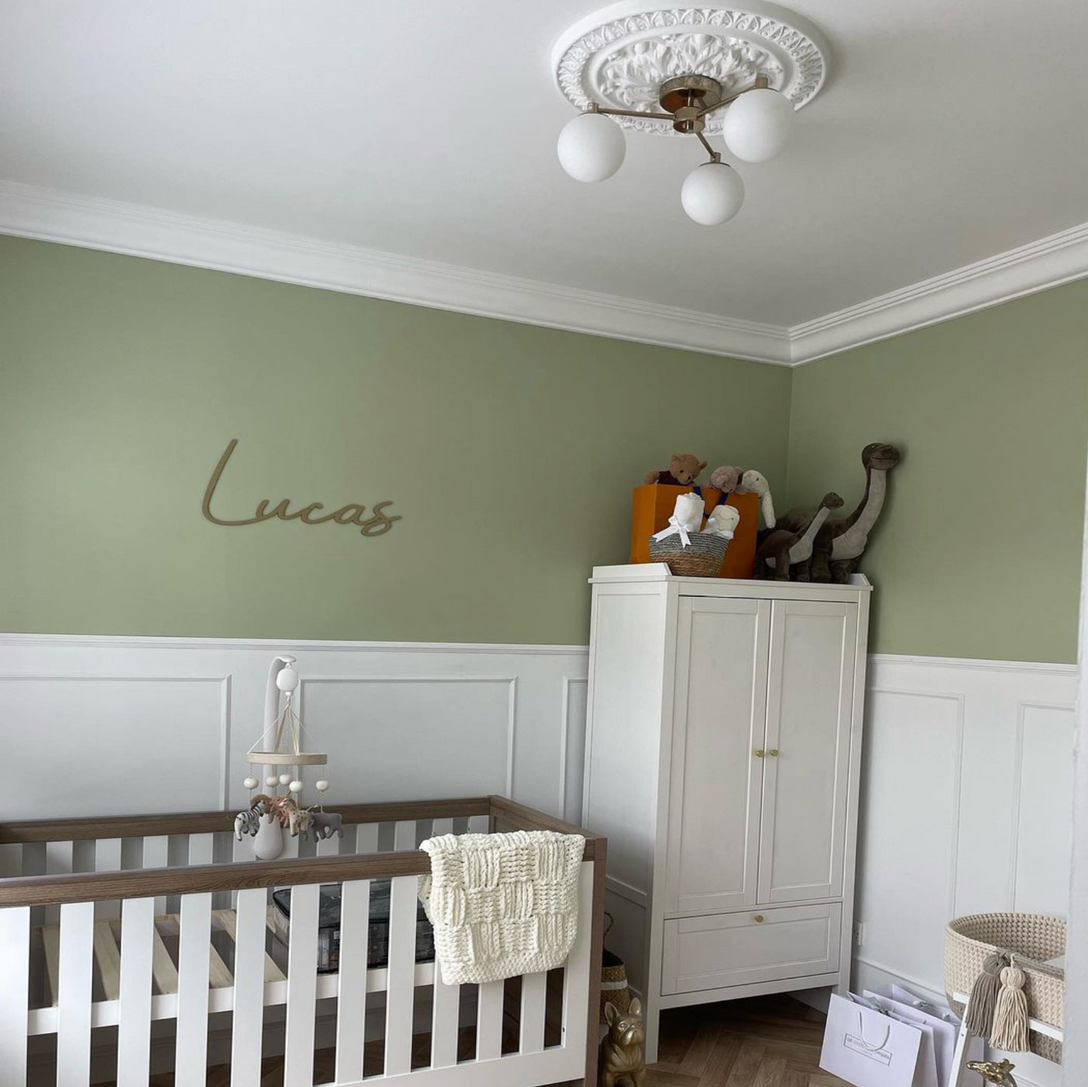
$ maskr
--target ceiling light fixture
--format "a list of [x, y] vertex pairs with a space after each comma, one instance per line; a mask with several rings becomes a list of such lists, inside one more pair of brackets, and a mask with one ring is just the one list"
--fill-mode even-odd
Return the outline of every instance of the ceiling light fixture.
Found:
[[734, 159], [759, 164], [779, 155], [789, 140], [795, 112], [814, 98], [827, 76], [827, 49], [818, 30], [800, 17], [776, 5], [749, 1], [743, 10], [722, 7], [666, 8], [647, 6], [644, 0], [626, 0], [600, 11], [570, 28], [555, 46], [553, 64], [559, 89], [581, 112], [561, 129], [557, 151], [562, 168], [577, 181], [600, 182], [616, 174], [626, 153], [625, 128], [657, 135], [694, 135], [710, 157], [687, 176], [681, 190], [681, 205], [692, 220], [704, 225], [722, 224], [738, 214], [744, 199], [744, 180], [710, 143], [707, 135], [721, 135]]

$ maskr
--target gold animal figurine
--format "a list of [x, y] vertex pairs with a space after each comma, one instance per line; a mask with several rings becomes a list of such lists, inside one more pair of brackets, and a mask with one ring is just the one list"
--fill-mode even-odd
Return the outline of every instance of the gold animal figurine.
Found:
[[999, 1062], [985, 1061], [968, 1061], [966, 1067], [970, 1070], [978, 1072], [984, 1081], [1006, 1087], [1017, 1087], [1016, 1083], [1011, 1074], [1014, 1067], [1006, 1058]]
[[641, 1002], [637, 998], [632, 1000], [628, 1012], [623, 1014], [610, 1002], [606, 1002], [604, 1012], [609, 1031], [600, 1044], [598, 1087], [614, 1087], [625, 1082], [632, 1087], [646, 1087], [646, 1073], [643, 1046], [645, 1036], [641, 1014]]

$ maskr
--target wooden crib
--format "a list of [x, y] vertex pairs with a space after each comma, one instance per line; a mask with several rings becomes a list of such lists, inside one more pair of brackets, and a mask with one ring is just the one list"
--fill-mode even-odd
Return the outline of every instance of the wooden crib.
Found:
[[[177, 1087], [203, 1087], [207, 1082], [258, 1087], [281, 1065], [283, 1087], [399, 1081], [433, 1087], [521, 1087], [595, 1079], [606, 840], [502, 797], [465, 799], [337, 806], [344, 818], [345, 836], [315, 843], [289, 838], [284, 857], [267, 863], [252, 860], [252, 839], [235, 840], [231, 812], [46, 821], [0, 825], [0, 1087], [42, 1084], [83, 1087], [93, 1082], [143, 1087], [158, 1073]], [[419, 842], [440, 833], [548, 830], [585, 835], [577, 938], [564, 969], [476, 986], [435, 985], [436, 964], [418, 953], [417, 877], [430, 869]], [[322, 885], [340, 885], [339, 954], [333, 972], [318, 972], [319, 904]], [[372, 962], [371, 891], [389, 885], [383, 965]], [[272, 933], [272, 892], [289, 888], [289, 938]]]

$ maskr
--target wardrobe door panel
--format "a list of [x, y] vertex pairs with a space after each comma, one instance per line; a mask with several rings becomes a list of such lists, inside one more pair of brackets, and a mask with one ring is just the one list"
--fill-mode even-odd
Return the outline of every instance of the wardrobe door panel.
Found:
[[836, 897], [842, 894], [848, 780], [857, 625], [857, 604], [785, 600], [772, 603], [765, 771], [763, 790], [758, 902], [771, 903]]
[[768, 601], [682, 597], [679, 603], [677, 656], [671, 768], [667, 895], [667, 911], [674, 913], [704, 912], [756, 902], [757, 889], [760, 793], [763, 761], [753, 753], [764, 746], [770, 606]]

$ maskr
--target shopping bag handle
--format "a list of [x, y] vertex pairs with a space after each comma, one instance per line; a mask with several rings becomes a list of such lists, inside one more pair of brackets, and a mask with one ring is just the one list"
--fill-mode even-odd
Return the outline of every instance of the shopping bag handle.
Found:
[[883, 1040], [879, 1043], [874, 1045], [867, 1042], [864, 1037], [864, 1023], [862, 1014], [859, 1010], [858, 1014], [859, 1024], [859, 1040], [863, 1046], [871, 1051], [879, 1051], [885, 1047], [890, 1038], [891, 1030], [890, 1022], [887, 1026]]

